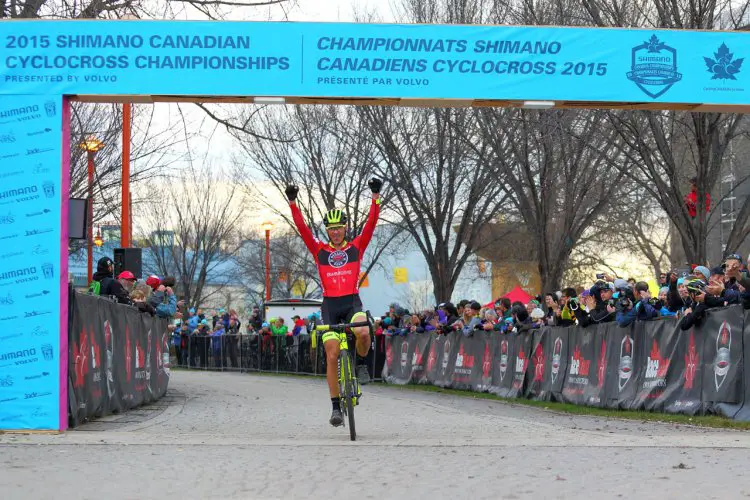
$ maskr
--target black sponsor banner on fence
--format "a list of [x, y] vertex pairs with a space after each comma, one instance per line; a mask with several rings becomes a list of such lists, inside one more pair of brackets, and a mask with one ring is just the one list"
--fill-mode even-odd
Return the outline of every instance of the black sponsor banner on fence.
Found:
[[475, 335], [477, 347], [477, 351], [481, 356], [475, 366], [472, 378], [472, 390], [479, 392], [485, 392], [489, 391], [492, 384], [493, 371], [494, 365], [493, 361], [494, 345], [493, 341], [499, 336], [496, 334], [483, 332]]
[[670, 361], [669, 371], [667, 379], [668, 384], [665, 390], [663, 400], [663, 411], [670, 413], [682, 413], [690, 415], [694, 415], [700, 412], [702, 407], [701, 398], [701, 391], [703, 371], [701, 364], [701, 346], [703, 342], [703, 335], [701, 331], [692, 328], [686, 331], [681, 331], [674, 320], [669, 320], [669, 324], [674, 324], [673, 328], [677, 337], [676, 346]]
[[564, 402], [581, 405], [586, 404], [587, 388], [590, 382], [591, 370], [596, 370], [595, 358], [596, 350], [595, 344], [598, 339], [596, 326], [585, 329], [579, 328], [571, 329], [569, 333], [569, 356], [562, 396]]
[[459, 335], [457, 339], [458, 343], [458, 350], [456, 353], [451, 383], [451, 387], [457, 389], [473, 389], [481, 384], [481, 366], [485, 343], [485, 333], [477, 331], [470, 336]]
[[523, 396], [526, 379], [526, 374], [531, 355], [533, 336], [533, 332], [525, 332], [523, 333], [515, 334], [515, 351], [513, 361], [510, 367], [512, 371], [511, 376], [511, 386], [506, 397], [515, 398]]
[[410, 337], [397, 335], [386, 339], [386, 363], [384, 366], [384, 376], [388, 382], [401, 385], [409, 383], [411, 379], [411, 361], [409, 355]]
[[743, 399], [743, 378], [744, 374], [743, 359], [743, 340], [744, 312], [740, 305], [726, 308], [707, 311], [706, 318], [699, 328], [703, 338], [702, 365], [703, 370], [702, 385], [703, 400], [706, 412], [723, 414], [732, 417], [736, 414]]
[[433, 343], [434, 334], [426, 333], [421, 334], [410, 334], [414, 338], [413, 345], [411, 367], [411, 380], [413, 383], [424, 384], [428, 383], [427, 370], [430, 353], [432, 352], [431, 347]]
[[[743, 368], [743, 374], [742, 378], [743, 382], [743, 401], [738, 411], [733, 417], [735, 420], [750, 421], [750, 384], [745, 380], [749, 371], [745, 371]], [[743, 313], [743, 355], [742, 359], [750, 359], [750, 311], [746, 310]]]
[[607, 362], [605, 389], [605, 397], [602, 401], [602, 406], [625, 409], [629, 407], [635, 397], [637, 385], [635, 370], [635, 343], [633, 326], [622, 328], [613, 324], [607, 328], [606, 338]]
[[450, 387], [457, 354], [459, 347], [459, 340], [460, 334], [456, 332], [449, 333], [451, 334], [441, 336], [442, 342], [437, 351], [437, 366], [434, 374], [435, 378], [432, 384], [442, 387]]
[[584, 388], [584, 401], [586, 405], [600, 407], [606, 405], [606, 385], [607, 376], [611, 366], [607, 344], [607, 337], [613, 333], [615, 329], [619, 328], [615, 322], [600, 325], [596, 330], [591, 341], [593, 345], [593, 356], [588, 375], [588, 383]]
[[697, 328], [681, 331], [675, 318], [666, 318], [645, 322], [637, 322], [626, 328], [610, 323], [590, 327], [550, 328], [519, 334], [476, 332], [469, 338], [457, 333], [442, 335], [415, 334], [386, 340], [388, 380], [400, 383], [417, 382], [477, 391], [488, 391], [503, 397], [521, 397], [623, 409], [641, 409], [693, 415], [702, 412], [722, 414], [731, 418], [750, 420], [750, 384], [745, 383], [744, 354], [750, 355], [750, 313], [739, 306], [709, 310], [703, 323]]
[[503, 335], [495, 335], [496, 340], [493, 346], [494, 359], [493, 363], [492, 382], [488, 391], [502, 397], [508, 397], [512, 389], [517, 349], [517, 334], [511, 333]]
[[168, 356], [170, 335], [167, 331], [167, 320], [145, 315], [132, 308], [116, 304], [103, 298], [75, 293], [71, 303], [71, 317], [69, 333], [69, 379], [73, 394], [70, 400], [70, 419], [73, 426], [92, 417], [101, 416], [130, 409], [141, 404], [153, 401], [163, 396], [167, 389], [169, 379]]
[[668, 390], [669, 383], [676, 384], [680, 377], [676, 372], [680, 369], [676, 367], [670, 370], [670, 366], [674, 362], [679, 338], [679, 329], [672, 318], [648, 323], [636, 322], [634, 329], [637, 369], [636, 373], [638, 385], [635, 397], [630, 406], [631, 409], [645, 409], [651, 411], [662, 411], [665, 403], [674, 389]]
[[568, 367], [569, 357], [569, 344], [570, 328], [550, 328], [546, 330], [544, 338], [546, 352], [550, 354], [547, 361], [550, 366], [549, 374], [550, 398], [555, 401], [563, 401], [562, 393]]
[[527, 398], [539, 400], [549, 400], [551, 363], [550, 358], [550, 350], [545, 344], [545, 338], [549, 336], [548, 328], [544, 328], [532, 333], [531, 354], [527, 367], [525, 395]]

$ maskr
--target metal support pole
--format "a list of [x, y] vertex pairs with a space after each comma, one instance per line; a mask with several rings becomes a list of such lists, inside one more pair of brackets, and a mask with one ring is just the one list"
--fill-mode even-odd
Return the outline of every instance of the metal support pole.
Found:
[[130, 216], [130, 154], [131, 132], [131, 103], [123, 103], [123, 110], [122, 159], [122, 199], [121, 222], [121, 248], [129, 248], [131, 243], [130, 227], [131, 229]]

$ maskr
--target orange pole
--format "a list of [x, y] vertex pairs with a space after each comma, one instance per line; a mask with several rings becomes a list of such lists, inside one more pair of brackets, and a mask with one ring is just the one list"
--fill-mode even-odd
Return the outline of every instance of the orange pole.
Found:
[[123, 103], [123, 128], [122, 161], [122, 201], [121, 224], [121, 247], [126, 248], [130, 247], [130, 152], [131, 128], [131, 103]]
[[88, 271], [88, 279], [87, 283], [91, 284], [93, 277], [93, 193], [94, 171], [94, 153], [90, 151], [87, 153], [88, 161], [88, 196], [89, 200], [88, 219], [88, 234], [87, 249]]
[[270, 301], [271, 297], [270, 269], [270, 230], [267, 229], [265, 232], [266, 240], [266, 253], [265, 257], [266, 265], [266, 301]]

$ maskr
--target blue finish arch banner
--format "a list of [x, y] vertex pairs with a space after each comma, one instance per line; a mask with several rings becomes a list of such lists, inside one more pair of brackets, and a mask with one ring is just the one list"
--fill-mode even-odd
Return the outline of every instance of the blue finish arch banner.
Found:
[[61, 109], [62, 99], [58, 96], [0, 96], [0, 429], [58, 429], [60, 425], [61, 370], [60, 349], [61, 315], [67, 321], [61, 310], [61, 283], [61, 249], [60, 241], [61, 233]]
[[0, 23], [0, 94], [147, 94], [201, 96], [241, 96], [252, 95], [375, 98], [553, 100], [616, 102], [701, 103], [731, 105], [748, 104], [748, 82], [744, 60], [750, 53], [750, 37], [747, 33], [595, 28], [417, 25], [143, 21], [17, 21]]
[[[259, 96], [357, 98], [584, 101], [588, 103], [627, 103], [748, 105], [748, 69], [743, 64], [750, 51], [748, 33], [542, 27], [151, 21], [4, 21], [0, 23], [0, 429], [64, 429], [67, 373], [67, 322], [66, 281], [67, 245], [67, 179], [69, 162], [66, 95]], [[447, 384], [455, 367], [446, 363], [439, 379]], [[443, 358], [461, 346], [446, 340]], [[528, 345], [515, 350], [528, 356]]]

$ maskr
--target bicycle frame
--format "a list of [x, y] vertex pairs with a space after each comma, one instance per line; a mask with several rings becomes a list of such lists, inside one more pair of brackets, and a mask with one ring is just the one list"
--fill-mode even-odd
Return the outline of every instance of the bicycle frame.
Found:
[[324, 332], [328, 334], [334, 334], [339, 343], [339, 353], [337, 361], [337, 368], [339, 383], [339, 396], [343, 413], [348, 416], [351, 441], [356, 440], [356, 434], [354, 416], [354, 408], [358, 403], [358, 397], [360, 393], [358, 380], [354, 372], [354, 364], [352, 360], [356, 358], [356, 352], [350, 349], [346, 330], [350, 328], [368, 327], [372, 334], [372, 318], [367, 310], [367, 321], [332, 325], [316, 325], [313, 333]]

